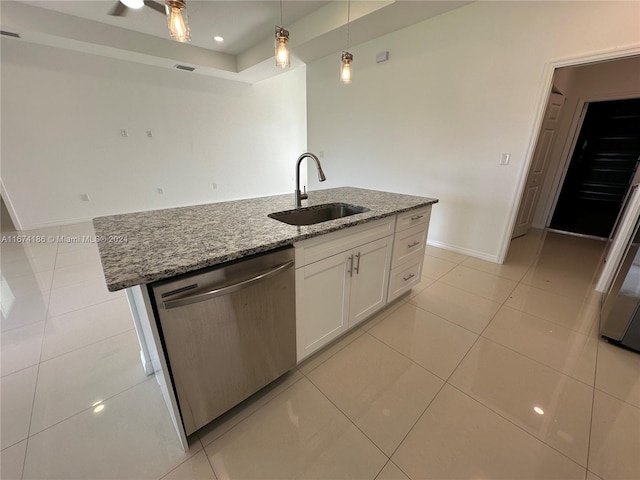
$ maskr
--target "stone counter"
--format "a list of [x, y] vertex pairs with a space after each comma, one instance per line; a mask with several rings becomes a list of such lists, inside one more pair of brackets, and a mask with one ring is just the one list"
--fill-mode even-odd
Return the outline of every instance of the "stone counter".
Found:
[[291, 244], [298, 241], [436, 203], [436, 199], [348, 187], [309, 192], [309, 199], [303, 202], [303, 207], [329, 203], [342, 202], [369, 208], [367, 212], [308, 226], [292, 226], [268, 217], [269, 213], [294, 209], [294, 193], [282, 195], [101, 217], [93, 219], [106, 283], [109, 290], [114, 291], [167, 278]]

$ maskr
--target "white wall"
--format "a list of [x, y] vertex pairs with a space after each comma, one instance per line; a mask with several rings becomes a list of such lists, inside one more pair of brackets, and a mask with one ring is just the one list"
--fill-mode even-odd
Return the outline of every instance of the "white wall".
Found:
[[[543, 85], [544, 70], [552, 60], [640, 44], [640, 2], [478, 2], [352, 48], [354, 56], [354, 83], [346, 87], [338, 82], [339, 52], [307, 65], [308, 142], [310, 151], [324, 151], [323, 166], [329, 180], [322, 186], [352, 185], [436, 197], [441, 201], [433, 210], [429, 241], [482, 258], [497, 260], [519, 200], [519, 185], [537, 133], [539, 111], [551, 85]], [[376, 65], [375, 53], [390, 50], [390, 61]], [[511, 165], [499, 166], [499, 160], [502, 152], [511, 152]]]
[[548, 226], [556, 194], [560, 189], [571, 154], [571, 147], [575, 132], [576, 122], [580, 115], [585, 102], [611, 99], [640, 97], [640, 56], [576, 67], [567, 67], [556, 70], [553, 81], [567, 98], [561, 112], [557, 130], [557, 140], [554, 144], [548, 169], [544, 179], [540, 197], [532, 224], [540, 229]]
[[[31, 44], [14, 39], [3, 39], [1, 60], [2, 180], [23, 229], [87, 220], [102, 215], [292, 192], [295, 159], [306, 147], [305, 67], [300, 68], [263, 82], [252, 85]], [[80, 201], [81, 193], [89, 193], [91, 202]], [[123, 138], [119, 131], [128, 129], [129, 137]], [[159, 186], [165, 190], [163, 196], [156, 193]], [[147, 130], [152, 130], [153, 138], [147, 138]]]

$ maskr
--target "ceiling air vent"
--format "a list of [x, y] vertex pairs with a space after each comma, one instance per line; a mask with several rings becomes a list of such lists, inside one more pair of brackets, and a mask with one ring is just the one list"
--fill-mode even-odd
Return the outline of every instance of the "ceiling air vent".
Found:
[[177, 69], [186, 71], [190, 71], [190, 72], [195, 70], [195, 67], [188, 66], [184, 65], [176, 64], [175, 67]]
[[8, 31], [2, 30], [0, 30], [0, 35], [8, 36], [10, 37], [17, 38], [21, 38], [20, 35], [20, 34]]

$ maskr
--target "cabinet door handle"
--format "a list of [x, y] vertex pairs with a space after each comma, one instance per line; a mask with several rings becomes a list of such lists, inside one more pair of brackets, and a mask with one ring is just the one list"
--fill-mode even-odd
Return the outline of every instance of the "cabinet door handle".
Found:
[[355, 268], [356, 275], [357, 274], [359, 274], [360, 263], [360, 259], [361, 255], [359, 251], [356, 255], [357, 262]]
[[415, 215], [411, 217], [411, 220], [414, 221], [424, 217], [424, 215]]
[[411, 274], [405, 277], [403, 277], [403, 280], [406, 281], [410, 280], [411, 278], [415, 277], [415, 274]]
[[350, 255], [349, 259], [349, 265], [348, 272], [351, 278], [353, 275], [353, 259], [354, 255]]
[[420, 242], [416, 241], [415, 241], [412, 243], [407, 245], [408, 248], [411, 248], [416, 246], [420, 244]]

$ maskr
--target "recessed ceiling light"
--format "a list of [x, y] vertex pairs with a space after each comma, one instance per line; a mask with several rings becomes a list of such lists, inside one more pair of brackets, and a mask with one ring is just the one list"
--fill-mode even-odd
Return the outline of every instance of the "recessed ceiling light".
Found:
[[144, 1], [142, 0], [121, 0], [121, 4], [122, 3], [126, 6], [133, 9], [138, 9], [143, 7], [144, 5]]
[[223, 42], [224, 40], [224, 38], [220, 36], [215, 36], [213, 37], [216, 42]]

